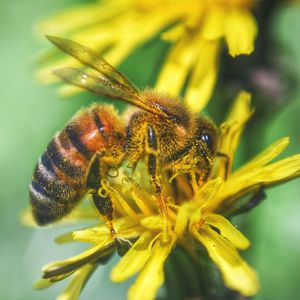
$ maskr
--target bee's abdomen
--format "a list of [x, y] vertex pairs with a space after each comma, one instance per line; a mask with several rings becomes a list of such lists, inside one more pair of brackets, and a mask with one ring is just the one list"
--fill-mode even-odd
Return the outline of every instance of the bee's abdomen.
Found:
[[36, 220], [39, 225], [44, 225], [59, 219], [70, 211], [76, 204], [85, 192], [85, 178], [90, 158], [92, 154], [88, 157], [84, 157], [78, 149], [71, 142], [66, 133], [66, 128], [54, 137], [43, 154], [40, 158], [35, 169], [30, 187], [30, 197], [33, 210], [33, 214]]
[[110, 116], [113, 112], [107, 108], [98, 105], [79, 113], [63, 130], [56, 134], [39, 160], [35, 169], [29, 191], [33, 214], [36, 221], [39, 225], [45, 225], [60, 219], [72, 210], [87, 191], [86, 185], [86, 181], [91, 161], [95, 154], [107, 149], [111, 141], [110, 135], [119, 129], [111, 123]]

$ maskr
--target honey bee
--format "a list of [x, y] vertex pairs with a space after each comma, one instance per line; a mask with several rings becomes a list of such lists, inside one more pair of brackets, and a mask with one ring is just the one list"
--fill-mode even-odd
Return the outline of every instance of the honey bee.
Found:
[[[101, 215], [109, 221], [113, 221], [113, 206], [110, 196], [99, 193], [102, 178], [107, 178], [110, 168], [119, 168], [124, 161], [132, 168], [141, 160], [145, 161], [153, 188], [158, 198], [161, 212], [167, 216], [167, 209], [163, 196], [162, 184], [159, 179], [161, 170], [174, 174], [194, 172], [197, 184], [201, 184], [207, 180], [217, 152], [218, 138], [218, 131], [216, 125], [208, 118], [194, 114], [181, 102], [177, 99], [158, 94], [151, 90], [140, 91], [122, 74], [92, 50], [73, 41], [51, 36], [46, 37], [59, 48], [79, 61], [85, 66], [81, 69], [73, 68], [64, 68], [53, 71], [57, 76], [69, 83], [100, 95], [108, 96], [113, 99], [120, 99], [136, 107], [127, 116], [127, 124], [111, 105], [95, 104], [88, 108], [82, 110], [73, 117], [62, 130], [57, 133], [39, 159], [33, 174], [29, 192], [33, 215], [38, 225], [44, 225], [59, 220], [70, 212], [87, 193], [91, 193], [95, 204]], [[111, 233], [115, 234], [111, 224]]]

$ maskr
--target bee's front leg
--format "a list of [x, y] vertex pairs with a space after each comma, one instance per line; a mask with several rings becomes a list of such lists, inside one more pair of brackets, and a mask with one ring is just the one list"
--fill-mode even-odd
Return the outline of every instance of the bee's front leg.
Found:
[[163, 240], [167, 241], [168, 239], [169, 220], [168, 219], [168, 208], [164, 199], [163, 194], [161, 183], [158, 176], [158, 142], [156, 134], [154, 128], [148, 123], [147, 128], [146, 150], [148, 162], [148, 172], [151, 177], [151, 181], [155, 189], [157, 196], [161, 213], [162, 218], [163, 234]]

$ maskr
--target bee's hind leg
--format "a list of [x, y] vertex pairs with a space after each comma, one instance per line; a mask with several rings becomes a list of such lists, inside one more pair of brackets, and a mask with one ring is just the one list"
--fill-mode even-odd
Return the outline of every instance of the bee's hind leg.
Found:
[[148, 123], [147, 130], [147, 142], [146, 149], [148, 161], [148, 172], [151, 177], [151, 181], [155, 189], [155, 191], [158, 197], [157, 197], [161, 213], [162, 218], [163, 234], [163, 240], [166, 241], [168, 240], [169, 223], [168, 208], [165, 201], [163, 194], [161, 183], [157, 174], [158, 174], [157, 165], [158, 167], [157, 153], [158, 143], [156, 135], [154, 130], [152, 126]]
[[106, 222], [107, 225], [110, 231], [111, 237], [113, 237], [116, 245], [118, 254], [122, 256], [129, 250], [132, 245], [131, 241], [125, 239], [118, 236], [114, 228], [113, 221], [113, 207], [111, 198], [109, 194], [106, 190], [101, 187], [99, 189], [93, 192], [92, 191], [92, 196], [94, 203], [101, 215], [105, 218]]
[[114, 238], [117, 249], [118, 255], [122, 256], [128, 251], [132, 244], [129, 240], [119, 237], [116, 232], [113, 223], [113, 205], [111, 197], [108, 190], [102, 186], [101, 182], [100, 157], [96, 157], [91, 167], [90, 172], [88, 179], [88, 188], [90, 188], [93, 201], [100, 214], [104, 219], [110, 231], [111, 238]]

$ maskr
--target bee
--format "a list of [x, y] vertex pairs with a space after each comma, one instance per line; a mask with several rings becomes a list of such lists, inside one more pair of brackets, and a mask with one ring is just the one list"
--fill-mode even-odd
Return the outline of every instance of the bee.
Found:
[[[39, 225], [45, 225], [59, 220], [72, 211], [85, 194], [91, 193], [95, 204], [101, 215], [111, 222], [113, 218], [113, 207], [110, 195], [99, 193], [101, 187], [101, 179], [106, 178], [111, 168], [119, 168], [125, 160], [133, 169], [140, 160], [145, 160], [151, 183], [159, 201], [160, 210], [164, 215], [168, 214], [160, 180], [161, 170], [175, 174], [185, 173], [194, 174], [194, 181], [199, 185], [207, 180], [217, 152], [218, 138], [218, 131], [216, 125], [208, 118], [194, 114], [178, 99], [159, 94], [150, 90], [140, 91], [127, 78], [91, 49], [73, 41], [51, 36], [46, 36], [50, 41], [63, 51], [75, 58], [83, 64], [84, 68], [63, 68], [53, 71], [56, 75], [68, 83], [95, 93], [124, 101], [134, 106], [136, 110], [131, 110], [125, 121], [111, 105], [95, 104], [77, 113], [65, 127], [55, 135], [44, 152], [39, 159], [33, 174], [29, 192], [31, 205], [34, 218]], [[115, 234], [111, 224], [111, 234]]]

